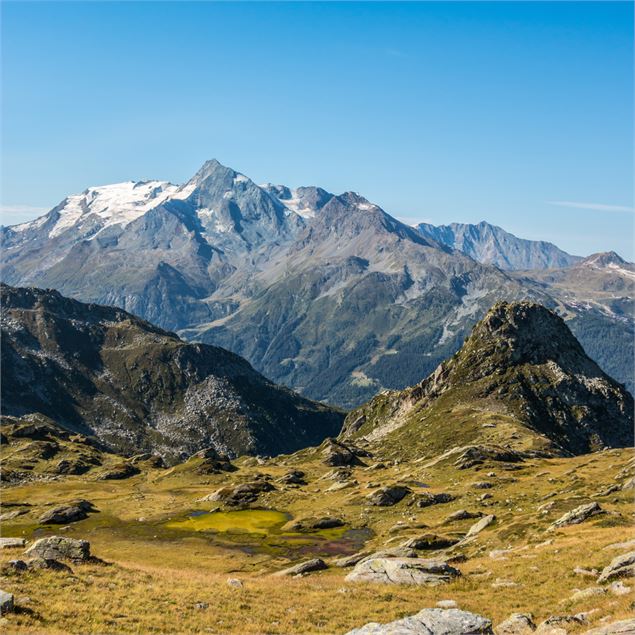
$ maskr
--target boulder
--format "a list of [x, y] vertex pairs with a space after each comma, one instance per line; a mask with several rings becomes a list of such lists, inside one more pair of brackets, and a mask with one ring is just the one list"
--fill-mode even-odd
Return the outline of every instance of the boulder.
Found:
[[435, 608], [433, 609], [424, 609], [415, 615], [385, 624], [370, 623], [360, 628], [349, 631], [346, 635], [493, 635], [491, 621], [478, 615], [454, 608], [447, 609]]
[[585, 622], [578, 616], [564, 615], [566, 616], [551, 616], [539, 624], [535, 632], [538, 635], [565, 635], [570, 630], [576, 629]]
[[86, 561], [90, 559], [90, 545], [88, 541], [69, 538], [58, 536], [49, 536], [36, 541], [23, 553], [34, 558], [38, 558], [58, 560]]
[[411, 548], [403, 546], [397, 546], [399, 547], [386, 548], [372, 553], [364, 557], [359, 561], [381, 558], [417, 558], [418, 556], [417, 552]]
[[623, 620], [604, 625], [584, 632], [583, 635], [632, 635], [635, 631], [635, 618], [632, 618]]
[[448, 493], [438, 493], [424, 492], [417, 495], [416, 506], [420, 508], [424, 508], [432, 505], [448, 503], [455, 500], [455, 496]]
[[42, 524], [67, 524], [82, 520], [88, 517], [88, 512], [92, 512], [96, 511], [92, 503], [85, 500], [80, 500], [68, 505], [62, 505], [46, 511], [40, 516], [39, 521]]
[[511, 615], [504, 621], [497, 626], [495, 631], [497, 635], [531, 635], [536, 630], [536, 626], [533, 620], [533, 616], [530, 614], [516, 613]]
[[102, 473], [99, 477], [100, 480], [122, 480], [136, 475], [140, 473], [140, 470], [135, 466], [127, 462], [123, 462], [108, 469]]
[[607, 591], [604, 588], [595, 586], [596, 587], [589, 587], [585, 589], [579, 590], [573, 593], [569, 599], [573, 602], [577, 602], [589, 599], [589, 598], [606, 594]]
[[2, 537], [0, 540], [0, 549], [7, 548], [13, 548], [24, 547], [27, 541], [23, 538], [15, 537]]
[[278, 480], [279, 483], [283, 484], [306, 485], [305, 474], [303, 471], [294, 469], [289, 471], [282, 476]]
[[327, 439], [322, 445], [322, 449], [321, 453], [323, 457], [323, 464], [334, 467], [355, 465], [360, 464], [360, 462], [354, 452], [346, 446], [333, 439]]
[[567, 513], [562, 516], [550, 525], [549, 529], [555, 529], [571, 525], [579, 524], [596, 515], [606, 513], [597, 502], [587, 504], [582, 505]]
[[443, 524], [448, 524], [468, 519], [481, 518], [484, 514], [480, 512], [470, 512], [466, 510], [462, 509], [449, 515], [443, 522]]
[[415, 558], [369, 558], [359, 562], [345, 579], [349, 582], [367, 582], [389, 584], [400, 584], [433, 586], [446, 583], [461, 575], [459, 571], [451, 566], [444, 560], [427, 560]]
[[411, 491], [408, 487], [397, 485], [393, 485], [391, 486], [383, 487], [371, 493], [366, 497], [369, 503], [369, 504], [377, 506], [390, 506], [394, 505], [403, 499]]
[[43, 558], [38, 557], [27, 560], [26, 565], [29, 570], [46, 569], [59, 572], [72, 573], [72, 569], [67, 565], [55, 559], [49, 558]]
[[403, 546], [409, 548], [419, 550], [435, 550], [444, 549], [454, 545], [458, 542], [458, 540], [450, 537], [429, 533], [410, 538], [403, 543]]
[[261, 493], [271, 491], [275, 489], [273, 485], [264, 479], [260, 479], [232, 486], [222, 487], [215, 492], [199, 500], [202, 501], [217, 501], [229, 506], [241, 506], [256, 502]]
[[326, 569], [328, 568], [325, 562], [321, 558], [316, 558], [298, 564], [283, 570], [277, 572], [273, 574], [275, 577], [288, 576], [301, 575], [312, 572]]
[[0, 614], [3, 614], [11, 612], [14, 610], [14, 598], [13, 594], [0, 590]]
[[490, 489], [493, 487], [492, 483], [485, 481], [479, 481], [481, 482], [476, 482], [472, 483], [471, 487], [477, 489]]
[[0, 522], [5, 521], [11, 520], [17, 517], [26, 513], [26, 510], [14, 510], [0, 514]]
[[598, 578], [598, 582], [601, 583], [611, 582], [620, 578], [629, 577], [635, 577], [635, 550], [616, 557], [605, 567]]
[[370, 556], [370, 552], [359, 552], [351, 555], [339, 557], [332, 561], [332, 565], [336, 567], [344, 568], [351, 567], [355, 565], [362, 560]]
[[466, 538], [470, 538], [477, 535], [496, 520], [496, 515], [489, 515], [482, 518], [478, 522], [471, 526], [466, 535]]
[[317, 518], [313, 517], [303, 518], [289, 522], [282, 529], [283, 531], [302, 532], [309, 532], [319, 530], [341, 527], [345, 525], [344, 521], [342, 519], [332, 516], [326, 516]]

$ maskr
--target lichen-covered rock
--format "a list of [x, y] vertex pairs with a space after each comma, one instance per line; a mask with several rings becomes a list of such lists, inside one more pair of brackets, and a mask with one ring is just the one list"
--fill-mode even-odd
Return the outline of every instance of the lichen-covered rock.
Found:
[[360, 628], [350, 631], [345, 635], [492, 635], [492, 625], [490, 620], [481, 616], [454, 608], [447, 609], [435, 608], [433, 609], [424, 609], [415, 615], [411, 616], [385, 624], [370, 623]]
[[55, 560], [62, 560], [66, 559], [74, 561], [86, 561], [90, 559], [90, 543], [85, 540], [80, 540], [59, 536], [50, 536], [38, 540], [31, 545], [24, 553], [33, 558], [39, 558]]
[[312, 572], [326, 569], [328, 568], [325, 562], [321, 558], [316, 558], [298, 564], [275, 573], [273, 575], [278, 577], [287, 576], [301, 575]]
[[232, 486], [223, 487], [209, 495], [199, 500], [202, 501], [216, 501], [228, 506], [233, 507], [248, 505], [257, 501], [260, 494], [274, 490], [274, 486], [266, 480], [256, 480]]
[[496, 515], [489, 515], [482, 518], [478, 522], [471, 526], [466, 535], [466, 538], [471, 538], [477, 535], [486, 528], [493, 523], [496, 519]]
[[583, 633], [582, 635], [633, 635], [635, 632], [635, 618], [629, 618], [631, 619], [622, 620], [591, 629]]
[[550, 525], [550, 529], [555, 529], [571, 525], [579, 524], [596, 515], [606, 513], [596, 501], [588, 504], [582, 505], [565, 514]]
[[397, 485], [389, 486], [380, 488], [366, 496], [369, 504], [377, 506], [390, 506], [394, 505], [403, 499], [403, 498], [412, 491], [408, 487]]
[[13, 594], [0, 590], [0, 614], [3, 614], [14, 611], [14, 598]]
[[448, 503], [456, 499], [454, 495], [447, 493], [438, 493], [424, 492], [417, 495], [416, 504], [417, 507], [424, 508], [432, 505]]
[[427, 560], [415, 558], [368, 558], [358, 563], [350, 574], [346, 575], [346, 581], [353, 582], [368, 582], [388, 584], [400, 584], [433, 586], [446, 583], [461, 575], [459, 571], [451, 566], [447, 562], [440, 560]]
[[458, 542], [458, 539], [457, 539], [430, 533], [410, 538], [402, 544], [406, 547], [418, 550], [434, 550], [445, 549], [452, 546]]
[[635, 550], [627, 553], [617, 556], [603, 569], [598, 579], [598, 583], [604, 583], [627, 577], [635, 577]]
[[79, 500], [67, 505], [62, 505], [46, 511], [40, 516], [39, 521], [42, 524], [66, 524], [79, 521], [88, 517], [88, 513], [96, 511], [92, 503], [85, 500]]
[[511, 615], [504, 621], [497, 626], [495, 631], [497, 635], [531, 635], [536, 630], [536, 626], [533, 620], [533, 616], [529, 614], [516, 613]]
[[24, 538], [14, 537], [2, 537], [0, 540], [0, 549], [9, 548], [24, 547], [26, 542]]

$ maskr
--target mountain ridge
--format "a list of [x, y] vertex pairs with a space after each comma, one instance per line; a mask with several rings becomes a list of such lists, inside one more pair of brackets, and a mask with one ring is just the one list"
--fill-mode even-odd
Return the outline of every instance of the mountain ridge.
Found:
[[187, 344], [177, 336], [117, 308], [82, 303], [50, 290], [15, 288], [2, 284], [0, 290], [2, 305], [2, 397], [4, 414], [18, 417], [37, 412], [49, 418], [65, 429], [95, 436], [111, 450], [127, 453], [152, 451], [172, 461], [181, 460], [208, 446], [231, 456], [247, 453], [274, 454], [295, 450], [337, 433], [343, 417], [338, 411], [305, 399], [285, 388], [277, 386], [263, 377], [245, 360], [227, 350], [202, 344]]
[[[310, 397], [347, 407], [357, 406], [382, 388], [402, 388], [428, 373], [460, 346], [469, 329], [496, 300], [532, 299], [555, 309], [571, 321], [586, 349], [610, 372], [633, 387], [632, 341], [633, 320], [621, 298], [630, 271], [617, 265], [601, 303], [582, 301], [565, 285], [581, 286], [580, 281], [571, 277], [570, 268], [555, 270], [502, 271], [422, 234], [354, 192], [335, 195], [317, 187], [257, 186], [251, 179], [215, 160], [207, 162], [183, 186], [157, 182], [124, 185], [125, 203], [106, 213], [102, 208], [104, 194], [97, 193], [76, 225], [50, 237], [59, 209], [25, 225], [2, 229], [1, 279], [11, 285], [53, 288], [75, 299], [121, 307], [190, 340], [223, 346], [247, 358], [259, 372]], [[616, 332], [616, 338], [605, 338], [607, 331]]]

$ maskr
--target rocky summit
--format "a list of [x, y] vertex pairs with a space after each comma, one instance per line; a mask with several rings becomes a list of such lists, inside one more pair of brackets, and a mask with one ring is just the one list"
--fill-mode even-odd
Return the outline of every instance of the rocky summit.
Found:
[[[562, 454], [579, 454], [608, 447], [626, 447], [633, 444], [633, 398], [625, 388], [604, 373], [587, 355], [561, 318], [544, 307], [530, 302], [501, 302], [496, 304], [476, 326], [460, 350], [420, 383], [404, 391], [380, 394], [368, 403], [348, 415], [341, 438], [396, 444], [406, 453], [440, 451], [454, 446], [474, 444], [502, 445], [521, 451], [545, 451]], [[496, 452], [490, 448], [479, 452]]]
[[[78, 300], [120, 307], [186, 339], [221, 346], [246, 358], [261, 374], [310, 398], [349, 408], [359, 406], [383, 389], [402, 389], [418, 381], [459, 348], [471, 328], [497, 300], [533, 300], [558, 311], [568, 322], [586, 350], [607, 372], [633, 389], [633, 355], [632, 266], [598, 258], [587, 264], [548, 243], [523, 240], [485, 222], [475, 226], [411, 227], [357, 192], [335, 194], [315, 186], [257, 185], [247, 176], [212, 159], [181, 185], [155, 180], [93, 186], [67, 197], [39, 219], [1, 229], [0, 277], [5, 284], [51, 288]], [[593, 276], [603, 290], [590, 292], [583, 282]]]
[[152, 452], [175, 462], [209, 446], [228, 456], [243, 454], [279, 454], [315, 444], [338, 432], [344, 415], [332, 408], [306, 400], [287, 389], [274, 385], [253, 369], [243, 358], [220, 348], [202, 344], [191, 344], [120, 309], [83, 303], [63, 297], [55, 291], [1, 286], [2, 362], [2, 414], [18, 417], [39, 414], [67, 430], [96, 438], [108, 449], [125, 454]]

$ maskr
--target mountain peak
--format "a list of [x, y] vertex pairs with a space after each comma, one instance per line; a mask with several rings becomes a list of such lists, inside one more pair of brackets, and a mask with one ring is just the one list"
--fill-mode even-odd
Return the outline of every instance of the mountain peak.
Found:
[[[399, 392], [378, 396], [347, 417], [342, 435], [357, 437], [363, 435], [375, 440], [384, 437], [397, 447], [421, 446], [426, 452], [436, 445], [441, 449], [451, 437], [456, 443], [495, 442], [518, 448], [545, 449], [562, 454], [581, 454], [607, 446], [626, 447], [633, 443], [633, 398], [623, 387], [605, 374], [587, 355], [561, 318], [545, 307], [532, 302], [497, 302], [475, 327], [461, 349], [419, 384]], [[482, 429], [482, 422], [494, 420], [491, 433]]]
[[612, 264], [615, 265], [624, 265], [628, 263], [614, 251], [610, 251], [606, 252], [601, 252], [593, 254], [583, 259], [578, 265], [584, 266], [586, 265], [604, 267]]

